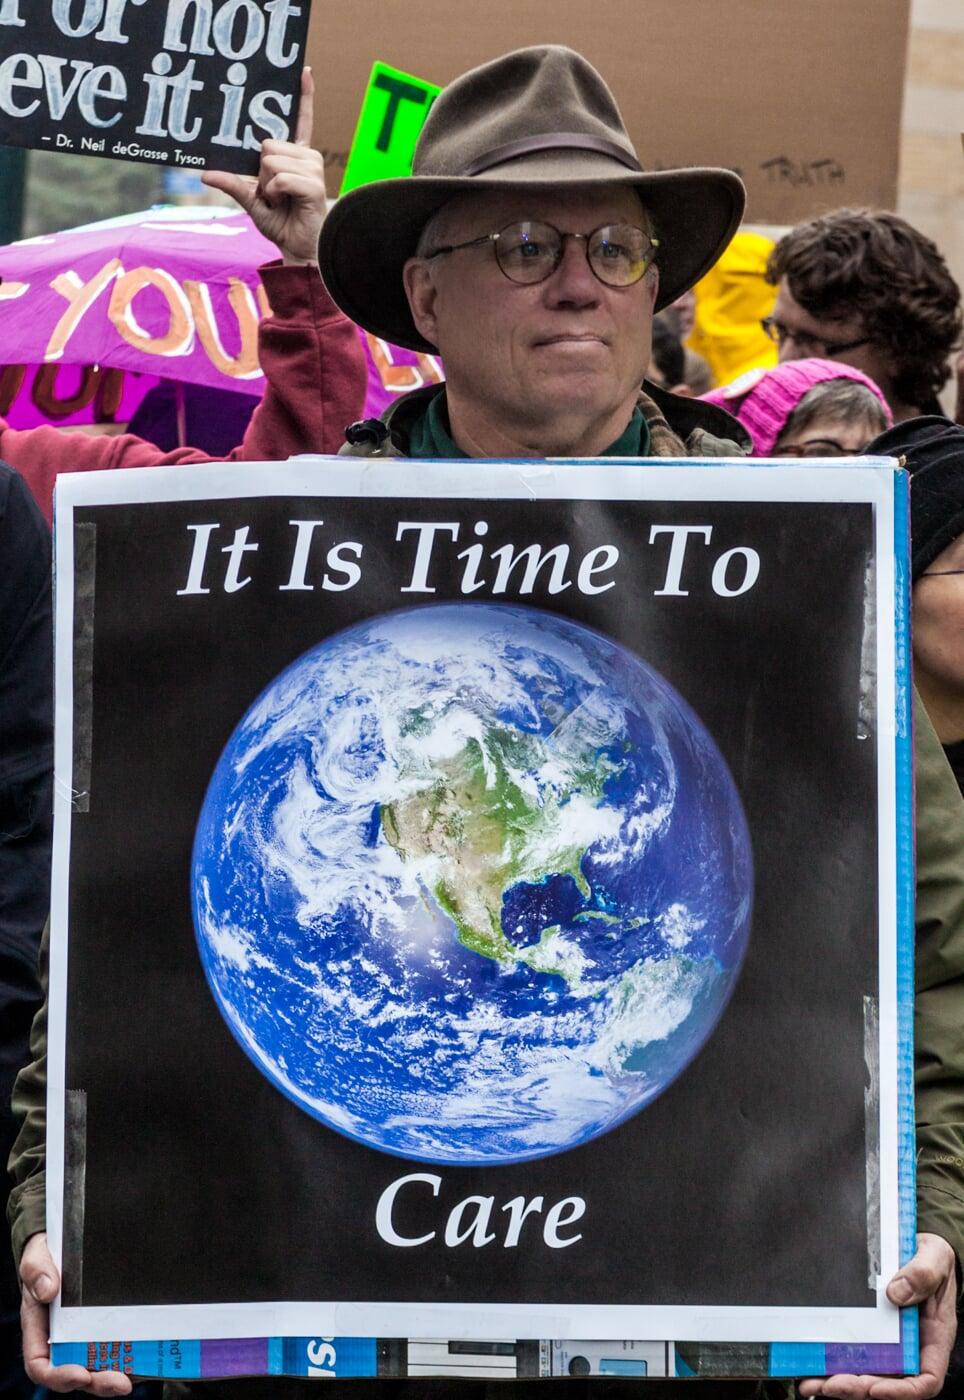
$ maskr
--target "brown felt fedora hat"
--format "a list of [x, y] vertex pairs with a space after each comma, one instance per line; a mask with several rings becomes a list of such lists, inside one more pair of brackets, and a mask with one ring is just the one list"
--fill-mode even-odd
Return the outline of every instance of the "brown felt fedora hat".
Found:
[[402, 269], [429, 218], [453, 197], [475, 189], [485, 191], [616, 183], [635, 187], [651, 216], [660, 245], [657, 260], [660, 282], [657, 310], [690, 288], [718, 259], [739, 226], [745, 204], [745, 189], [736, 174], [723, 169], [693, 168], [646, 173], [642, 168], [609, 87], [588, 60], [565, 46], [545, 45], [514, 51], [460, 76], [442, 91], [427, 117], [415, 152], [412, 177], [381, 181], [357, 188], [338, 200], [324, 222], [319, 245], [320, 271], [334, 300], [352, 320], [383, 339], [417, 350], [434, 350], [414, 328], [403, 286]]

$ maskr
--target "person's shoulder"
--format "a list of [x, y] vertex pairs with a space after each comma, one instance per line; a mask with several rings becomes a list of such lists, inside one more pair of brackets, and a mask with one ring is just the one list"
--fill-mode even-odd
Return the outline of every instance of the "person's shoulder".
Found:
[[715, 457], [740, 457], [753, 454], [752, 439], [741, 423], [724, 410], [701, 400], [682, 396], [660, 388], [647, 381], [639, 398], [639, 405], [648, 421], [656, 455], [674, 455], [673, 446], [678, 442], [682, 456]]
[[9, 558], [10, 551], [25, 552], [35, 549], [37, 540], [49, 539], [50, 532], [42, 513], [27, 483], [19, 471], [0, 460], [0, 534], [4, 555]]
[[15, 494], [23, 483], [19, 473], [4, 462], [0, 461], [0, 517], [5, 515], [12, 491]]
[[31, 506], [43, 524], [43, 519], [27, 483], [19, 471], [0, 459], [0, 517], [10, 509], [20, 507], [32, 514]]

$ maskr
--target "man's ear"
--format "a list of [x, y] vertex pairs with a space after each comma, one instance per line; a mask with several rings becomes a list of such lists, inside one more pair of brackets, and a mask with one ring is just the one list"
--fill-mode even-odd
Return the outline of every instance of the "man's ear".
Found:
[[413, 320], [417, 329], [422, 337], [437, 348], [438, 342], [435, 310], [437, 291], [429, 267], [424, 259], [412, 257], [403, 266], [403, 283]]

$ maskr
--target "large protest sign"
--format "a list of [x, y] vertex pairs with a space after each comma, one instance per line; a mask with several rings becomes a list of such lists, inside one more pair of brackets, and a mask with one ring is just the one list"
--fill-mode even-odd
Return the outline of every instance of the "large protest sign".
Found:
[[462, 7], [455, 25], [447, 0], [422, 0], [416, 11], [403, 5], [388, 7], [380, 0], [354, 0], [350, 6], [316, 5], [309, 32], [308, 55], [326, 95], [316, 114], [315, 144], [326, 153], [330, 194], [337, 194], [373, 60], [380, 60], [438, 84], [516, 47], [557, 42], [576, 48], [594, 63], [612, 87], [643, 165], [651, 169], [690, 165], [716, 165], [738, 169], [749, 189], [748, 219], [779, 224], [792, 223], [825, 209], [853, 203], [893, 208], [896, 197], [901, 108], [910, 0], [784, 0], [776, 13], [771, 0], [622, 0], [606, 7], [605, 18], [581, 0], [490, 0], [484, 5]]
[[910, 1031], [913, 897], [907, 656], [906, 477], [886, 461], [804, 467], [730, 464], [420, 463], [418, 473], [330, 458], [293, 463], [61, 476], [57, 490], [57, 800], [51, 948], [48, 1221], [65, 1286], [51, 1335], [134, 1369], [149, 1340], [196, 1338], [152, 1349], [158, 1368], [185, 1374], [334, 1368], [330, 1354], [348, 1351], [340, 1374], [424, 1374], [444, 1367], [425, 1338], [449, 1338], [457, 1356], [494, 1338], [507, 1366], [620, 1360], [618, 1338], [678, 1345], [622, 1361], [713, 1371], [709, 1342], [741, 1343], [757, 1371], [849, 1370], [847, 1347], [863, 1343], [859, 1370], [914, 1370], [915, 1335], [883, 1293], [914, 1233]]
[[287, 139], [295, 121], [311, 0], [97, 0], [0, 0], [0, 143], [180, 166], [255, 172], [262, 138]]

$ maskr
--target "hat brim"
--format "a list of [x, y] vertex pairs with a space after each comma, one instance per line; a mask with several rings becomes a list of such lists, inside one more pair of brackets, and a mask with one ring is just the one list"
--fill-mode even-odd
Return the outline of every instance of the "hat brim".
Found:
[[412, 319], [402, 280], [403, 264], [414, 255], [419, 236], [429, 218], [451, 199], [466, 192], [512, 191], [525, 184], [535, 192], [569, 186], [615, 185], [635, 188], [652, 219], [660, 244], [657, 263], [661, 280], [655, 310], [662, 309], [694, 285], [718, 260], [740, 225], [745, 205], [745, 189], [739, 178], [728, 170], [698, 167], [649, 173], [630, 172], [613, 160], [589, 152], [567, 151], [527, 155], [475, 177], [409, 177], [377, 182], [354, 189], [337, 201], [324, 222], [319, 244], [319, 269], [332, 298], [350, 319], [385, 341], [414, 350], [433, 353], [438, 349], [420, 336]]

